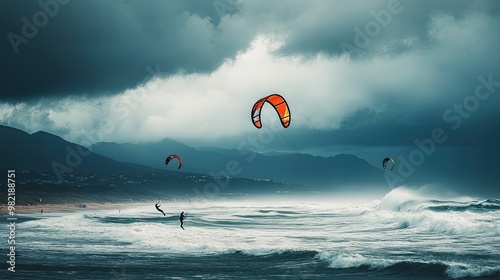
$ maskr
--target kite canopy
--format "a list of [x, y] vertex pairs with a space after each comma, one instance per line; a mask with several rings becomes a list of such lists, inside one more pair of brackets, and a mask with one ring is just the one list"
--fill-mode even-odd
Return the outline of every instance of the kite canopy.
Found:
[[172, 159], [177, 158], [179, 162], [178, 170], [179, 169], [180, 169], [182, 165], [182, 161], [180, 157], [174, 154], [172, 154], [167, 157], [165, 161], [165, 165], [168, 166], [168, 164]]
[[393, 170], [395, 165], [395, 161], [391, 158], [385, 158], [382, 163], [384, 169], [386, 169], [386, 166], [388, 161], [392, 161], [392, 165], [391, 170]]
[[272, 94], [258, 100], [254, 105], [252, 109], [251, 115], [254, 126], [260, 129], [262, 125], [260, 117], [261, 115], [261, 110], [263, 106], [266, 102], [272, 105], [278, 114], [280, 118], [281, 123], [284, 128], [286, 128], [289, 126], [291, 118], [290, 111], [287, 103], [285, 99], [281, 95], [277, 94]]

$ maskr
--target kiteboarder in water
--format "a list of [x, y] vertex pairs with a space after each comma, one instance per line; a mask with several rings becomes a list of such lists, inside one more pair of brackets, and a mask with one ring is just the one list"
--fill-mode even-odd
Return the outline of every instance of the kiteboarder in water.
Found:
[[183, 221], [185, 218], [184, 211], [182, 211], [180, 215], [180, 221], [181, 225], [180, 225], [183, 230], [184, 230], [183, 225]]
[[164, 211], [159, 208], [161, 205], [159, 204], [155, 204], [156, 209], [160, 212], [163, 213], [164, 217], [165, 215], [165, 213], [163, 212]]

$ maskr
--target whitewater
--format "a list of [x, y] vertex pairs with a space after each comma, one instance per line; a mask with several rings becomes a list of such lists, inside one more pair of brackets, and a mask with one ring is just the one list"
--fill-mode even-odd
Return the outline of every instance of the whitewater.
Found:
[[[362, 202], [305, 199], [299, 200], [285, 197], [268, 199], [249, 199], [233, 201], [175, 202], [162, 202], [166, 217], [155, 210], [154, 203], [113, 210], [85, 211], [63, 214], [32, 214], [18, 215], [16, 231], [16, 278], [25, 279], [269, 279], [500, 279], [500, 199], [457, 198], [444, 200], [433, 197], [424, 197], [406, 189], [401, 188], [392, 191], [380, 199]], [[185, 230], [180, 229], [179, 214], [182, 210], [186, 212]], [[2, 276], [10, 276], [4, 261]], [[9, 234], [2, 227], [2, 237]]]

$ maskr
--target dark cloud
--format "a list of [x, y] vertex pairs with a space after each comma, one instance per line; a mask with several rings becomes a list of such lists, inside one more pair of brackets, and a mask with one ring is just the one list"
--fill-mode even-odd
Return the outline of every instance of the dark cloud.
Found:
[[[90, 96], [118, 93], [148, 79], [151, 75], [146, 66], [155, 69], [158, 65], [163, 75], [169, 75], [183, 71], [187, 73], [208, 73], [214, 70], [227, 58], [232, 58], [249, 44], [257, 33], [281, 33], [288, 34], [287, 43], [279, 50], [283, 55], [296, 54], [307, 56], [322, 53], [338, 55], [346, 51], [357, 57], [391, 56], [403, 54], [411, 50], [435, 47], [435, 35], [428, 30], [437, 16], [448, 15], [458, 23], [476, 12], [493, 19], [490, 24], [498, 24], [500, 5], [499, 1], [456, 1], [448, 0], [419, 2], [415, 1], [358, 1], [347, 4], [342, 1], [264, 1], [238, 2], [230, 0], [197, 1], [193, 0], [179, 1], [105, 1], [33, 0], [25, 1], [5, 0], [0, 3], [1, 17], [0, 33], [4, 36], [0, 43], [1, 56], [0, 77], [1, 99], [6, 100], [29, 99], [42, 96], [86, 95]], [[498, 47], [498, 36], [492, 36], [493, 42], [476, 42], [477, 53], [471, 53], [463, 62], [457, 63], [456, 56], [449, 56], [452, 62], [436, 60], [440, 67], [460, 68], [478, 74], [475, 68], [469, 67], [473, 60], [489, 60], [481, 70], [491, 72], [498, 64], [498, 53], [484, 50], [488, 45]], [[40, 24], [36, 32], [28, 28], [25, 32], [34, 33], [22, 43], [11, 34], [24, 37], [23, 30], [26, 25], [25, 18], [31, 23], [43, 21], [44, 8], [38, 3], [42, 3], [50, 9], [47, 22]], [[376, 22], [378, 18], [380, 30], [373, 29], [374, 35], [363, 42], [356, 28], [365, 33], [370, 22]], [[495, 32], [492, 28], [481, 32]], [[493, 59], [485, 56], [495, 53]], [[437, 50], [435, 54], [440, 55], [443, 50]], [[18, 43], [13, 48], [12, 39]], [[226, 16], [225, 21], [221, 21], [221, 16]], [[347, 45], [357, 48], [352, 51]]]
[[[135, 86], [149, 76], [146, 67], [155, 68], [158, 64], [165, 76], [179, 71], [192, 72], [209, 72], [218, 66], [224, 58], [233, 56], [241, 47], [249, 43], [245, 40], [235, 40], [239, 43], [226, 44], [224, 40], [216, 40], [217, 34], [216, 26], [220, 21], [219, 14], [225, 10], [217, 10], [212, 1], [95, 1], [73, 1], [63, 4], [54, 0], [30, 1], [14, 1], [9, 0], [0, 2], [1, 18], [0, 33], [3, 37], [0, 44], [1, 55], [0, 78], [1, 98], [5, 100], [14, 99], [26, 99], [42, 96], [59, 96], [75, 94], [92, 95], [115, 93]], [[53, 16], [47, 16], [45, 23], [43, 16], [47, 14], [39, 3], [47, 3]], [[11, 44], [11, 40], [17, 43]]]
[[398, 54], [412, 49], [397, 41], [413, 38], [428, 46], [433, 46], [433, 39], [428, 29], [434, 18], [443, 15], [449, 15], [458, 20], [462, 20], [473, 12], [479, 12], [498, 19], [500, 15], [500, 2], [494, 0], [476, 1], [460, 1], [450, 0], [428, 1], [382, 0], [380, 1], [355, 1], [347, 8], [342, 1], [315, 2], [316, 9], [309, 9], [298, 19], [292, 22], [293, 28], [288, 43], [281, 51], [286, 54], [292, 54], [313, 55], [319, 52], [334, 55], [350, 54], [351, 58], [367, 58], [387, 52], [388, 47], [391, 54]]

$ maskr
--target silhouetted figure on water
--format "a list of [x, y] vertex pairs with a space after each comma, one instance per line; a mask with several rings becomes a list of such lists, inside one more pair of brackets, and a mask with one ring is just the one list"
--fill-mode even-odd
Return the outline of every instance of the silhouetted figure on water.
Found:
[[185, 218], [184, 211], [182, 211], [180, 215], [180, 221], [181, 225], [180, 225], [183, 230], [184, 230], [183, 226], [183, 222]]
[[159, 208], [161, 205], [159, 204], [155, 204], [156, 209], [160, 212], [163, 213], [164, 217], [165, 215], [165, 213], [163, 212], [164, 211]]

